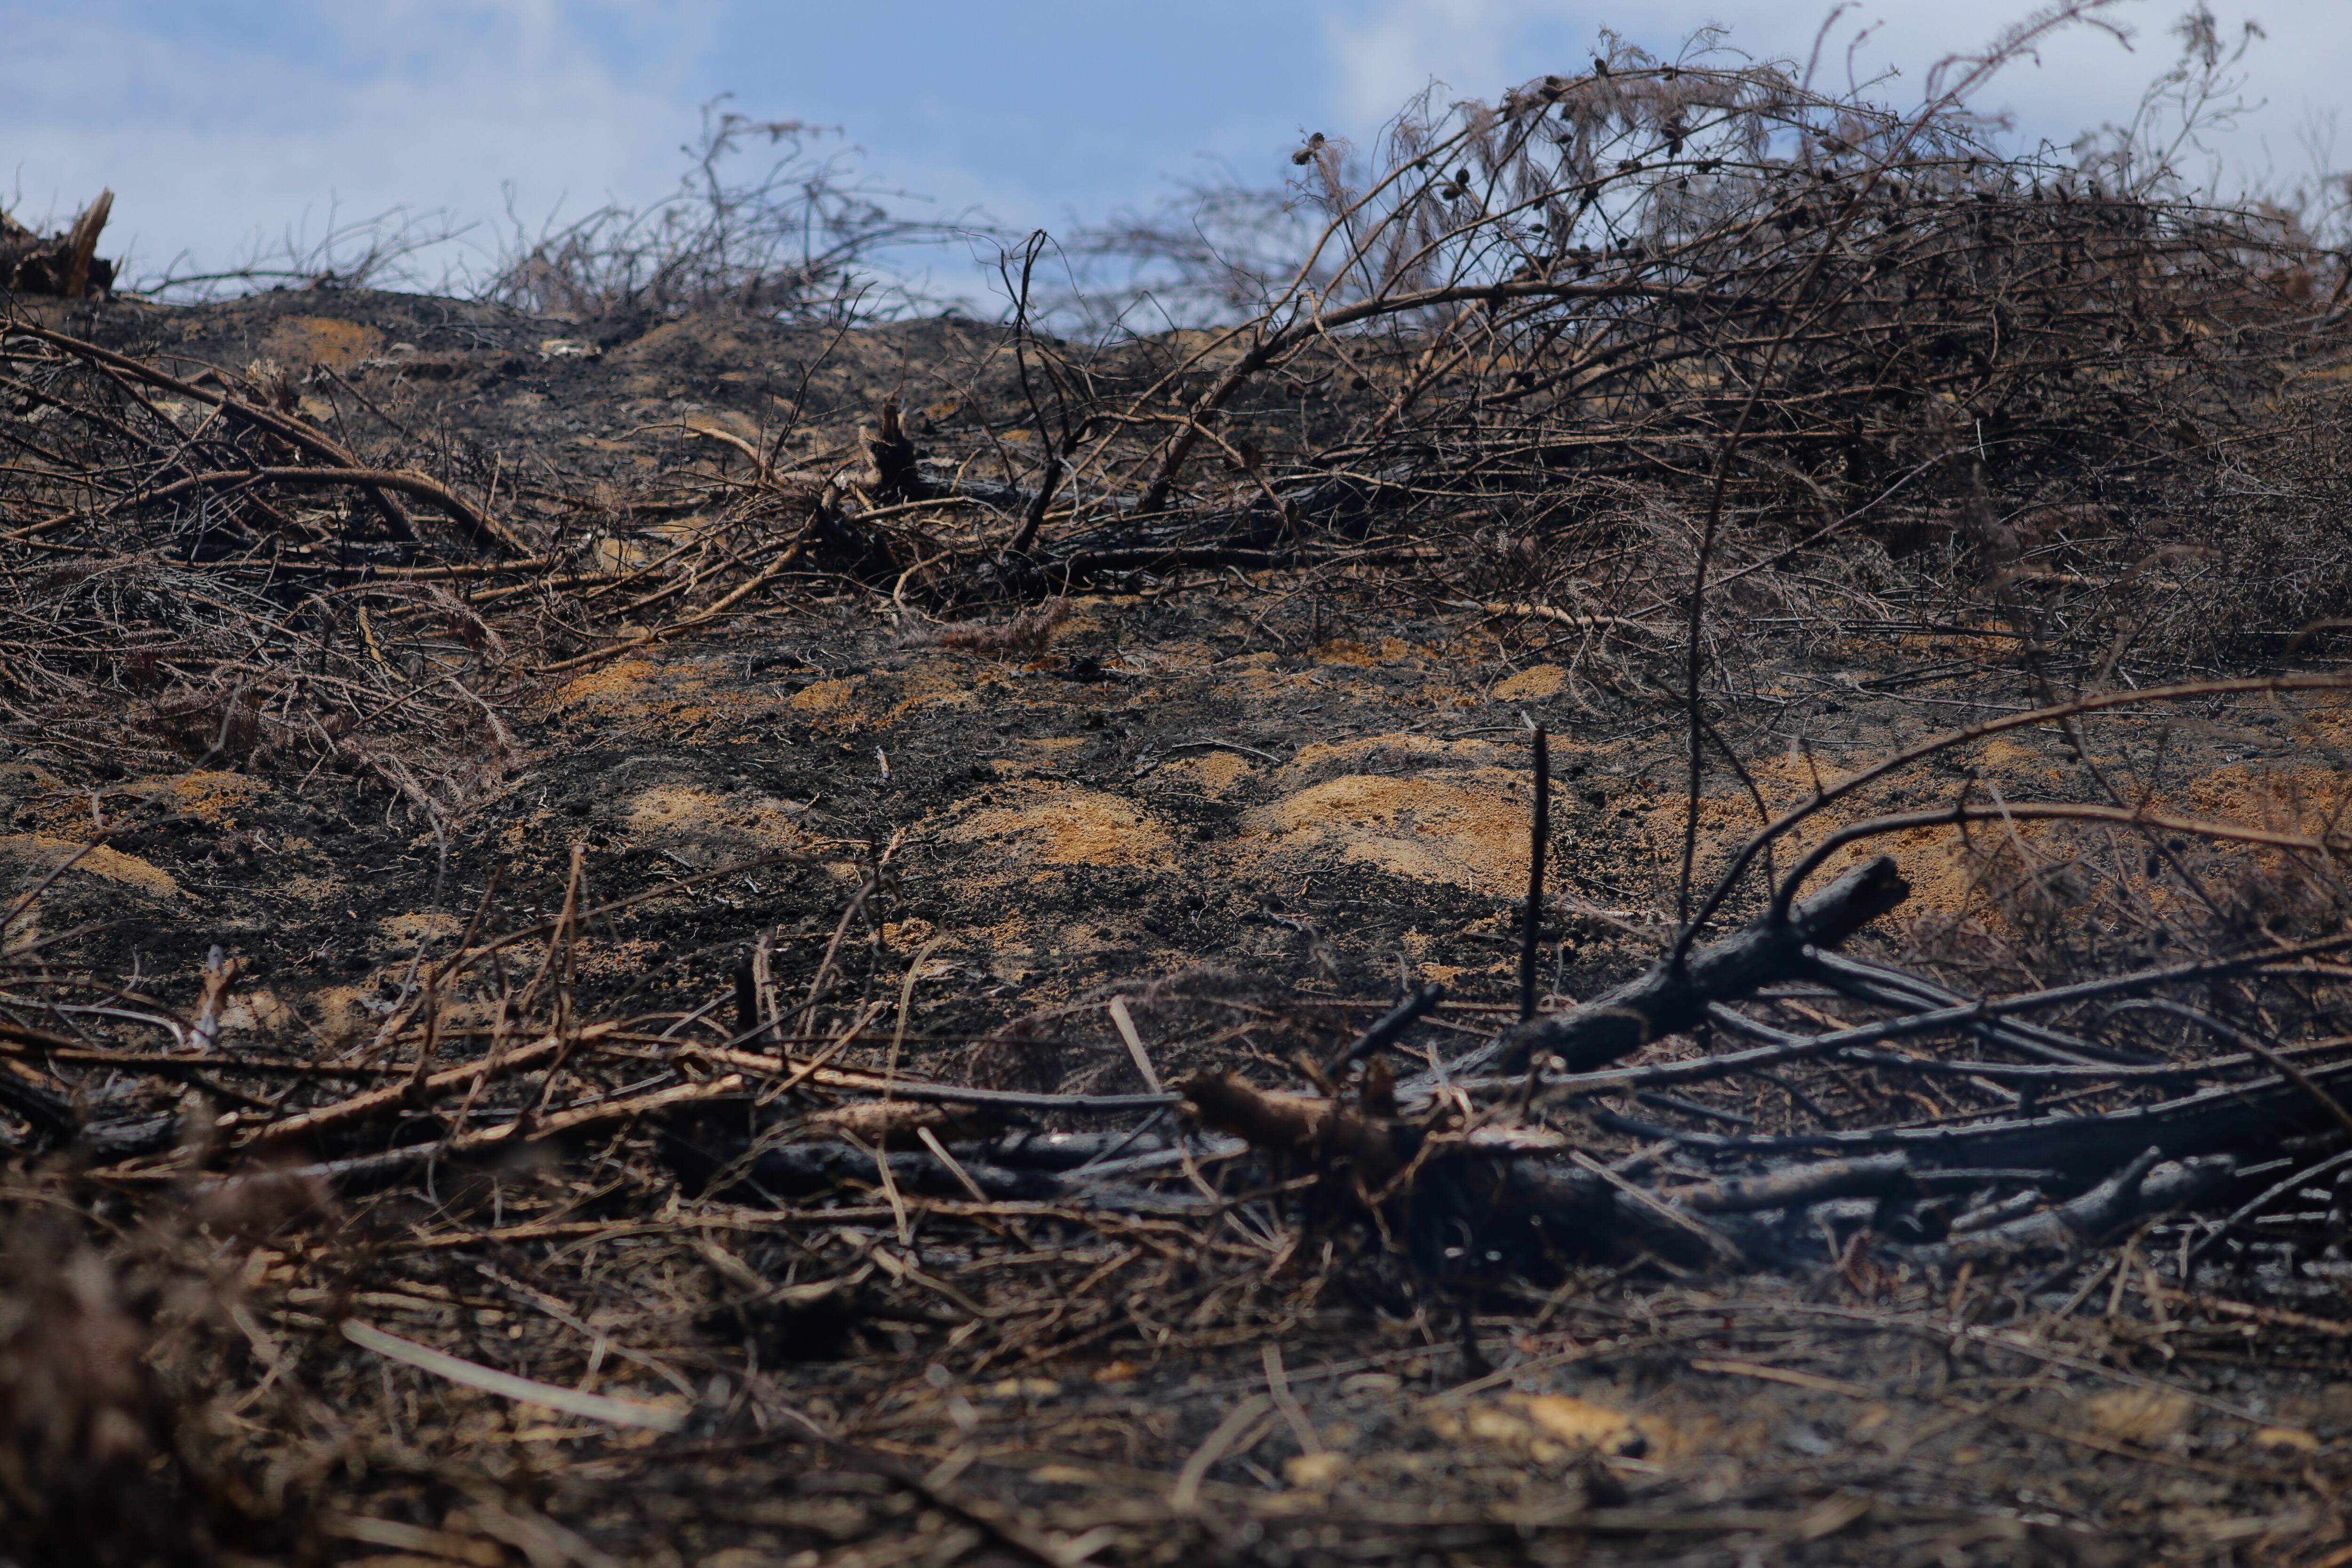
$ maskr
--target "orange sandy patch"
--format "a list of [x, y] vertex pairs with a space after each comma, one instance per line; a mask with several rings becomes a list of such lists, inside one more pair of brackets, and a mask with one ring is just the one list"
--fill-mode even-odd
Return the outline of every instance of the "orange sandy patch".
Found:
[[238, 825], [238, 812], [271, 793], [269, 784], [245, 774], [214, 771], [197, 771], [181, 774], [137, 780], [123, 786], [124, 793], [145, 798], [165, 800], [182, 815], [218, 828], [232, 829]]
[[1504, 748], [1481, 740], [1447, 742], [1431, 734], [1401, 732], [1351, 739], [1337, 742], [1314, 742], [1302, 747], [1281, 773], [1286, 784], [1338, 767], [1359, 770], [1384, 761], [1425, 768], [1433, 763], [1485, 768], [1513, 760]]
[[1329, 640], [1310, 650], [1308, 656], [1319, 663], [1369, 668], [1402, 663], [1412, 659], [1415, 651], [1412, 645], [1399, 638], [1388, 637], [1373, 648], [1356, 639], [1338, 638]]
[[1398, 778], [1350, 773], [1307, 787], [1251, 815], [1252, 825], [1275, 835], [1284, 854], [1338, 855], [1344, 861], [1371, 865], [1393, 874], [1494, 894], [1504, 893], [1526, 875], [1528, 814], [1525, 781], [1506, 770], [1481, 768], [1461, 773]]
[[377, 922], [387, 940], [401, 947], [415, 948], [427, 941], [456, 937], [463, 928], [456, 914], [444, 911], [401, 913]]
[[[984, 962], [991, 971], [1025, 985], [1038, 978], [1043, 971], [1042, 961], [1046, 944], [1045, 936], [1022, 916], [1013, 916], [991, 927], [978, 928], [969, 932], [967, 949], [985, 955]], [[1059, 994], [1058, 986], [1040, 994]]]
[[588, 670], [567, 682], [555, 693], [554, 705], [559, 708], [613, 705], [641, 698], [643, 688], [659, 673], [654, 662], [644, 658], [624, 658]]
[[576, 962], [579, 972], [590, 974], [633, 974], [642, 973], [658, 962], [662, 950], [661, 942], [646, 939], [630, 939], [617, 942], [582, 942]]
[[1675, 1447], [1675, 1434], [1661, 1421], [1567, 1395], [1510, 1394], [1474, 1399], [1456, 1408], [1437, 1404], [1428, 1410], [1426, 1419], [1434, 1433], [1450, 1442], [1475, 1441], [1547, 1465], [1581, 1454], [1628, 1455], [1654, 1454]]
[[[1806, 891], [1817, 891], [1847, 869], [1883, 853], [1895, 856], [1912, 891], [1902, 908], [1904, 913], [1957, 912], [1969, 902], [1978, 872], [1966, 857], [1964, 837], [1955, 826], [1935, 826], [1861, 841], [1840, 851], [1807, 880]], [[1698, 861], [1700, 885], [1709, 886], [1731, 854], [1763, 825], [1754, 801], [1744, 792], [1708, 794], [1700, 802]], [[1929, 804], [1917, 798], [1896, 805], [1874, 787], [1825, 807], [1775, 844], [1776, 858], [1783, 871], [1832, 832], [1855, 822]], [[1628, 824], [1659, 853], [1678, 855], [1686, 807], [1680, 789], [1661, 784], [1625, 803], [1637, 814]], [[1816, 789], [1814, 769], [1801, 757], [1779, 756], [1749, 763], [1749, 773], [1773, 816], [1811, 797]], [[1979, 843], [2010, 831], [2009, 826], [1979, 825], [1973, 830]], [[2030, 845], [2049, 825], [2027, 823], [2013, 825]], [[1843, 772], [1824, 766], [1819, 773], [1820, 783], [1833, 785]], [[1760, 861], [1749, 876], [1760, 877]]]
[[278, 890], [286, 896], [315, 908], [343, 895], [347, 885], [338, 878], [306, 875], [288, 878], [278, 884]]
[[719, 833], [739, 837], [770, 847], [803, 843], [806, 837], [783, 802], [763, 795], [724, 796], [690, 787], [667, 784], [648, 788], [631, 798], [623, 813], [633, 831], [657, 835], [677, 833]]
[[[689, 353], [730, 364], [757, 363], [759, 354], [732, 333], [713, 329], [707, 319], [698, 318], [662, 323], [612, 353], [617, 363], [633, 363], [650, 362], [666, 352], [682, 348]], [[661, 379], [667, 379], [677, 373], [666, 371]]]
[[1309, 657], [1323, 664], [1370, 668], [1380, 662], [1373, 652], [1360, 642], [1349, 639], [1332, 639], [1310, 650]]
[[890, 723], [919, 711], [979, 709], [984, 706], [1003, 710], [999, 716], [1017, 710], [1023, 705], [1010, 699], [1010, 691], [991, 689], [1012, 687], [1013, 680], [1003, 668], [957, 654], [947, 654], [926, 659], [902, 678], [899, 698], [882, 721]]
[[2352, 742], [2352, 695], [2339, 692], [2306, 693], [2300, 705], [2299, 724], [2308, 728], [2315, 738], [2326, 743], [2342, 746]]
[[954, 710], [977, 710], [985, 705], [981, 693], [968, 686], [955, 687], [939, 686], [904, 699], [890, 711], [889, 720], [894, 721], [916, 712]]
[[1559, 692], [1567, 683], [1568, 671], [1560, 666], [1546, 664], [1532, 667], [1500, 681], [1491, 689], [1490, 696], [1496, 700], [1530, 700], [1549, 698]]
[[1061, 755], [1082, 747], [1087, 742], [1079, 738], [1040, 737], [1018, 739], [1013, 742], [1023, 749], [1023, 755], [989, 758], [986, 763], [1000, 779], [1018, 779], [1026, 774], [1053, 768]]
[[609, 716], [660, 720], [673, 734], [719, 720], [739, 723], [772, 709], [770, 700], [739, 689], [723, 660], [694, 659], [662, 664], [644, 658], [628, 658], [585, 671], [558, 689], [551, 705], [557, 710], [588, 709]]
[[2352, 795], [2352, 777], [2331, 768], [2267, 763], [2222, 765], [2205, 773], [2189, 786], [2181, 805], [2191, 814], [2245, 826], [2314, 835], [2342, 834], [2352, 822], [2352, 811], [2347, 811], [2347, 795]]
[[1210, 798], [1222, 798], [1237, 783], [1251, 773], [1252, 766], [1246, 759], [1238, 753], [1219, 750], [1205, 752], [1181, 757], [1164, 765], [1160, 772], [1170, 777], [1192, 779]]
[[918, 917], [897, 922], [887, 922], [882, 926], [881, 935], [885, 946], [896, 952], [913, 952], [936, 933], [936, 929], [931, 921]]
[[851, 708], [863, 683], [862, 676], [816, 682], [795, 693], [789, 700], [789, 707], [804, 717], [835, 716]]
[[276, 992], [265, 987], [254, 987], [235, 992], [220, 1014], [223, 1032], [230, 1037], [251, 1036], [278, 1037], [291, 1031], [299, 1021], [291, 1007]]
[[150, 862], [102, 846], [91, 847], [47, 834], [22, 834], [0, 837], [0, 857], [16, 861], [37, 880], [70, 858], [74, 862], [68, 875], [86, 874], [133, 889], [152, 898], [177, 899], [181, 891], [173, 877]]
[[373, 985], [333, 985], [312, 992], [305, 1000], [314, 1017], [317, 1033], [330, 1046], [341, 1047], [357, 1041], [373, 1027], [374, 1020], [365, 1005], [375, 997]]
[[756, 447], [762, 444], [764, 437], [756, 421], [737, 411], [727, 409], [706, 409], [688, 416], [682, 422], [687, 429], [713, 430], [731, 435]]
[[1975, 752], [1975, 761], [1979, 767], [2015, 769], [2030, 768], [2043, 769], [2051, 765], [2051, 759], [2035, 748], [2010, 736], [1998, 736], [1981, 743]]
[[1313, 689], [1314, 685], [1307, 671], [1286, 672], [1276, 668], [1279, 657], [1269, 651], [1228, 659], [1215, 667], [1214, 674], [1223, 678], [1212, 694], [1228, 700], [1264, 702], [1289, 691]]
[[346, 373], [380, 351], [386, 340], [382, 332], [373, 328], [329, 317], [299, 317], [281, 320], [262, 342], [261, 353], [292, 370], [321, 365]]
[[961, 843], [1003, 842], [1014, 855], [1042, 865], [1166, 866], [1171, 837], [1157, 819], [1119, 797], [1081, 788], [1042, 786], [1032, 789], [1019, 804], [982, 807], [943, 827], [940, 836], [945, 841]]

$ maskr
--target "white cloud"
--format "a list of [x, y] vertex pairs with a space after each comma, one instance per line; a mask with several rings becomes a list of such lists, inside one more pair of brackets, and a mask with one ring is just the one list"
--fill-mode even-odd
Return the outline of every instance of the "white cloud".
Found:
[[1491, 97], [1505, 85], [1514, 45], [1537, 16], [1559, 7], [1527, 5], [1521, 0], [1394, 0], [1369, 16], [1328, 13], [1323, 24], [1336, 78], [1330, 96], [1334, 108], [1361, 127], [1379, 123], [1434, 81], [1460, 96]]
[[298, 226], [319, 232], [334, 206], [345, 221], [404, 205], [489, 220], [501, 212], [501, 182], [514, 181], [521, 213], [537, 219], [567, 194], [575, 211], [617, 195], [641, 200], [670, 184], [692, 116], [655, 58], [625, 75], [583, 41], [551, 2], [493, 5], [455, 0], [387, 0], [323, 9], [296, 33], [173, 30], [137, 6], [115, 5], [110, 16], [58, 10], [17, 34], [0, 80], [0, 146], [8, 149], [13, 201], [30, 219], [71, 213], [104, 184], [115, 187], [117, 235], [136, 240], [139, 262], [157, 266], [184, 249], [206, 264], [226, 264], [259, 234]]

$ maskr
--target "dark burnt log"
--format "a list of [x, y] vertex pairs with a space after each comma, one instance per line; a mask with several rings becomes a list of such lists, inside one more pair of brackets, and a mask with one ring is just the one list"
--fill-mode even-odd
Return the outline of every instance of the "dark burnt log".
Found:
[[870, 464], [865, 481], [877, 500], [888, 505], [931, 499], [940, 493], [920, 471], [918, 450], [903, 429], [898, 401], [894, 395], [882, 404], [877, 428], [861, 432]]
[[879, 1148], [898, 1152], [924, 1150], [929, 1141], [970, 1144], [992, 1137], [1005, 1129], [1003, 1118], [991, 1112], [929, 1102], [901, 1100], [845, 1102], [810, 1114], [803, 1125], [805, 1136], [839, 1137], [856, 1146]]
[[72, 1141], [83, 1129], [69, 1098], [52, 1088], [29, 1068], [12, 1061], [0, 1061], [0, 1107], [26, 1121], [49, 1148]]
[[107, 189], [79, 217], [67, 233], [47, 239], [0, 214], [0, 290], [79, 299], [109, 292], [116, 276], [115, 262], [95, 256], [96, 246], [110, 213], [113, 195]]
[[1695, 1213], [1736, 1214], [1790, 1208], [1854, 1197], [1907, 1197], [1981, 1187], [1989, 1182], [2020, 1182], [2038, 1185], [2060, 1182], [2063, 1173], [2044, 1168], [2013, 1170], [1978, 1168], [1946, 1169], [1924, 1165], [1906, 1154], [1896, 1153], [1811, 1163], [1663, 1190], [1662, 1196]]
[[1229, 1072], [1202, 1072], [1184, 1084], [1183, 1095], [1200, 1123], [1212, 1130], [1242, 1137], [1253, 1147], [1269, 1152], [1299, 1156], [1327, 1173], [1346, 1168], [1369, 1190], [1381, 1189], [1393, 1181], [1419, 1152], [1423, 1138], [1421, 1129], [1358, 1111], [1328, 1098], [1261, 1089]]
[[[1316, 546], [1343, 545], [1365, 537], [1385, 495], [1408, 493], [1416, 472], [1401, 468], [1385, 477], [1348, 474], [1310, 480], [1277, 479], [1271, 485], [1279, 508], [1260, 490], [1234, 504], [1169, 512], [1145, 512], [1129, 507], [1108, 521], [972, 568], [956, 588], [961, 595], [1033, 597], [1066, 591], [1086, 580], [1137, 572], [1160, 573], [1234, 565], [1251, 571], [1302, 564], [1318, 553]], [[996, 486], [1006, 494], [982, 494], [982, 488], [966, 479], [953, 489], [1010, 511], [1022, 510], [1033, 492]]]
[[1776, 1238], [1765, 1227], [1748, 1225], [1728, 1229], [1661, 1196], [1637, 1192], [1630, 1183], [1615, 1184], [1591, 1168], [1537, 1158], [1494, 1160], [1469, 1153], [1449, 1163], [1449, 1186], [1455, 1200], [1475, 1223], [1472, 1233], [1479, 1248], [1540, 1258], [1628, 1261], [1648, 1255], [1680, 1269], [1708, 1270], [1777, 1263]]
[[101, 1164], [162, 1152], [180, 1143], [187, 1131], [181, 1116], [168, 1113], [93, 1122], [84, 1128], [75, 1143], [79, 1152], [93, 1162]]
[[1017, 1131], [979, 1150], [978, 1158], [1013, 1170], [1075, 1171], [1129, 1153], [1139, 1156], [1167, 1153], [1169, 1145], [1159, 1134], [1140, 1130], [1129, 1132]]
[[[1601, 1112], [1615, 1127], [1644, 1136], [1671, 1138], [1702, 1154], [1900, 1152], [1924, 1166], [1955, 1171], [2039, 1167], [2075, 1175], [2109, 1170], [2146, 1148], [2156, 1148], [2165, 1159], [2267, 1150], [2283, 1138], [2336, 1127], [2335, 1118], [2303, 1088], [2275, 1078], [2220, 1087], [2156, 1104], [2089, 1114], [2060, 1114], [1957, 1126], [1882, 1129], [1771, 1136], [1724, 1136], [1651, 1127]], [[2325, 1089], [2352, 1089], [2352, 1061], [2305, 1070], [2308, 1080]]]
[[[743, 1186], [781, 1197], [801, 1197], [880, 1186], [877, 1154], [842, 1143], [829, 1142], [782, 1146], [760, 1152], [751, 1163]], [[973, 1194], [941, 1161], [927, 1151], [887, 1153], [891, 1180], [903, 1192], [929, 1198], [969, 1200]], [[992, 1199], [1045, 1202], [1064, 1194], [1064, 1184], [1048, 1173], [1010, 1171], [978, 1161], [958, 1161], [962, 1170]]]
[[1184, 1090], [1197, 1121], [1281, 1162], [1301, 1162], [1319, 1173], [1326, 1197], [1339, 1196], [1345, 1211], [1368, 1201], [1390, 1213], [1390, 1227], [1433, 1275], [1459, 1277], [1465, 1258], [1486, 1252], [1523, 1261], [1567, 1257], [1632, 1258], [1645, 1253], [1685, 1268], [1743, 1268], [1757, 1253], [1696, 1215], [1582, 1158], [1565, 1163], [1557, 1158], [1558, 1139], [1546, 1140], [1550, 1155], [1501, 1142], [1426, 1144], [1424, 1130], [1327, 1098], [1261, 1089], [1227, 1073], [1202, 1073]]
[[[1815, 1204], [1875, 1197], [1880, 1201], [1869, 1226], [1915, 1261], [1937, 1266], [2096, 1247], [2145, 1216], [2207, 1203], [2231, 1187], [2239, 1162], [2230, 1154], [2172, 1162], [2150, 1148], [2071, 1201], [2049, 1206], [2038, 1193], [2020, 1194], [2038, 1206], [2026, 1214], [2000, 1213], [1975, 1232], [1947, 1235], [1948, 1197], [1929, 1201], [1929, 1194], [1980, 1184], [1992, 1172], [1920, 1169], [1902, 1154], [1827, 1163], [1650, 1193], [1612, 1184], [1591, 1169], [1527, 1157], [1497, 1163], [1483, 1189], [1487, 1207], [1486, 1239], [1496, 1244], [1539, 1236], [1553, 1255], [1620, 1259], [1646, 1252], [1679, 1268], [1785, 1268], [1822, 1260], [1818, 1234], [1801, 1217]], [[1999, 1172], [2004, 1177], [2048, 1183], [2053, 1172]]]
[[1671, 1190], [1662, 1195], [1697, 1213], [1752, 1212], [1799, 1206], [1842, 1197], [1879, 1196], [1899, 1193], [1916, 1185], [1915, 1167], [1907, 1154], [1891, 1154], [1810, 1164], [1753, 1175], [1729, 1178]]
[[1486, 1180], [1463, 1183], [1465, 1189], [1480, 1200], [1487, 1214], [1489, 1235], [1481, 1240], [1524, 1239], [1540, 1248], [1566, 1256], [1589, 1256], [1619, 1247], [1629, 1252], [1641, 1250], [1646, 1238], [1658, 1244], [1649, 1249], [1676, 1265], [1702, 1261], [1706, 1250], [1679, 1228], [1659, 1221], [1587, 1171], [1551, 1161], [1517, 1160], [1495, 1163], [1485, 1173]]
[[1544, 1057], [1560, 1057], [1570, 1072], [1593, 1070], [1622, 1058], [1654, 1041], [1689, 1029], [1705, 1020], [1709, 1005], [1742, 998], [1765, 986], [1803, 974], [1809, 949], [1834, 948], [1901, 903], [1910, 891], [1893, 858], [1882, 856], [1848, 872], [1812, 898], [1797, 905], [1785, 924], [1764, 919], [1724, 941], [1692, 954], [1679, 966], [1665, 958], [1642, 976], [1565, 1013], [1519, 1025], [1504, 1034], [1486, 1058], [1455, 1064], [1457, 1074], [1486, 1068], [1515, 1074]]
[[[32, 1135], [26, 1152], [46, 1152], [69, 1147], [85, 1159], [101, 1164], [161, 1152], [173, 1146], [183, 1136], [182, 1118], [175, 1112], [154, 1114], [136, 1111], [108, 1117], [86, 1117], [70, 1094], [22, 1061], [0, 1060], [0, 1107], [27, 1123]], [[12, 1026], [10, 1035], [69, 1047], [79, 1043]], [[184, 1070], [169, 1076], [185, 1078]]]
[[2105, 1181], [2066, 1203], [1927, 1247], [1913, 1248], [1908, 1255], [1921, 1263], [1937, 1266], [2009, 1258], [2050, 1252], [2073, 1253], [2102, 1245], [2146, 1215], [2192, 1206], [2214, 1197], [2231, 1184], [2239, 1163], [2227, 1153], [2168, 1163], [2161, 1150], [2150, 1146]]

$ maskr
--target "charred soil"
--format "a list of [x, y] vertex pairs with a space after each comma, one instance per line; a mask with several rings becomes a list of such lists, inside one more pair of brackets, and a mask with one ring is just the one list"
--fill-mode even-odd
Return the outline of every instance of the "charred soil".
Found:
[[[0, 338], [0, 1556], [23, 1562], [686, 1564], [1538, 1563], [2329, 1563], [2351, 1561], [2345, 836], [2352, 695], [2342, 650], [2343, 323], [2262, 256], [2182, 284], [2149, 342], [2045, 383], [1969, 319], [1880, 333], [1974, 386], [1891, 410], [1893, 373], [1741, 413], [1737, 363], [1576, 395], [1619, 423], [1570, 429], [1497, 291], [1463, 360], [1450, 297], [1386, 337], [1174, 334], [1100, 350], [955, 317], [846, 328], [708, 312], [545, 319], [463, 300], [315, 289], [191, 308], [25, 300]], [[2004, 245], [2089, 254], [2036, 186]], [[1538, 260], [1585, 290], [1659, 252]], [[1924, 174], [1883, 243], [1926, 246]], [[1531, 820], [1549, 864], [1528, 941]]]

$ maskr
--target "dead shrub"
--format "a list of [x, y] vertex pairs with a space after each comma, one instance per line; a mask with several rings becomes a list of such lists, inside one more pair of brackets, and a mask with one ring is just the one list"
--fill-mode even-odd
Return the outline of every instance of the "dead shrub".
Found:
[[935, 645], [992, 658], [1012, 656], [1035, 657], [1047, 649], [1055, 631], [1069, 616], [1066, 599], [1056, 596], [1039, 607], [998, 624], [952, 626], [936, 633]]
[[[761, 121], [725, 109], [723, 97], [703, 107], [701, 132], [688, 151], [692, 164], [674, 195], [643, 208], [615, 203], [530, 239], [517, 222], [514, 239], [481, 297], [532, 313], [596, 319], [629, 312], [742, 314], [795, 320], [844, 319], [873, 312], [866, 270], [882, 251], [940, 242], [952, 232], [947, 224], [901, 218], [886, 204], [911, 199], [863, 175], [850, 153], [822, 154], [817, 146], [835, 131], [797, 121]], [[735, 169], [762, 145], [772, 152], [767, 166], [743, 177]]]

